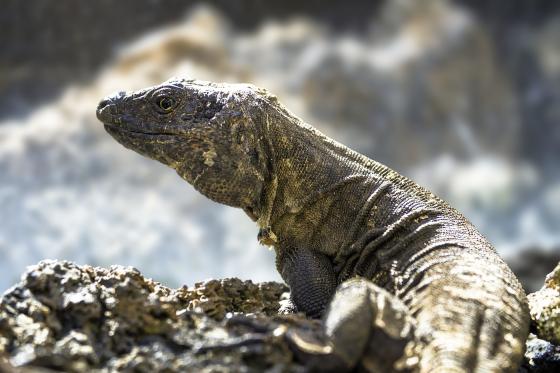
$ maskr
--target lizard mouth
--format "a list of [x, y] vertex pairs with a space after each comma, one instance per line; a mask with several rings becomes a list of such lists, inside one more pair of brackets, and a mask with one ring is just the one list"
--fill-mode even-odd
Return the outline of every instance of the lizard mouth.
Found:
[[166, 132], [158, 132], [144, 131], [140, 129], [136, 128], [131, 128], [111, 123], [104, 123], [104, 127], [106, 131], [112, 135], [114, 134], [119, 135], [124, 135], [132, 137], [143, 138], [148, 138], [164, 140], [169, 140], [176, 137], [176, 133]]

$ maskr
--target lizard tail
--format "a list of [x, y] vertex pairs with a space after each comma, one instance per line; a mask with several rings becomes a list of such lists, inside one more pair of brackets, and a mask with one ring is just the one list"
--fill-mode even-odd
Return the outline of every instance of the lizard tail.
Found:
[[469, 260], [463, 256], [460, 264], [442, 265], [441, 257], [438, 265], [425, 272], [414, 293], [415, 300], [410, 305], [412, 313], [418, 322], [417, 339], [422, 347], [419, 372], [516, 372], [524, 352], [526, 339], [528, 334], [529, 316], [525, 293], [507, 266], [497, 258], [490, 259], [492, 263], [482, 262], [477, 258], [476, 263], [464, 263]]

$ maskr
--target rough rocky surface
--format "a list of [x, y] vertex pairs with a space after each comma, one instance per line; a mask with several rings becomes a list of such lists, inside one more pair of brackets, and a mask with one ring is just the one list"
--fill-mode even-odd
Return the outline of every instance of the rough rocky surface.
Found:
[[[213, 280], [173, 290], [144, 277], [135, 268], [115, 266], [108, 269], [86, 266], [79, 266], [67, 261], [43, 261], [29, 269], [20, 282], [5, 293], [0, 303], [0, 356], [6, 357], [4, 369], [10, 364], [15, 367], [39, 367], [70, 372], [111, 371], [159, 372], [208, 371], [273, 371], [300, 371], [302, 367], [294, 358], [284, 338], [282, 326], [296, 323], [302, 328], [317, 328], [318, 323], [292, 317], [276, 318], [279, 297], [287, 290], [284, 285], [272, 282], [257, 284], [236, 279]], [[237, 313], [252, 314], [257, 327], [244, 319], [238, 320]]]
[[560, 262], [550, 274], [546, 276], [544, 286], [538, 291], [528, 295], [529, 304], [532, 322], [531, 328], [534, 334], [531, 334], [527, 342], [527, 350], [525, 356], [525, 361], [520, 372], [556, 372], [560, 371]]
[[520, 368], [519, 373], [529, 373], [527, 372], [538, 373], [556, 372], [560, 371], [560, 346], [554, 345], [548, 341], [537, 338], [535, 335], [531, 334], [527, 342], [527, 349], [525, 355], [525, 359], [521, 368]]
[[[108, 269], [78, 265], [65, 261], [42, 261], [38, 265], [30, 267], [19, 283], [7, 291], [0, 300], [0, 372], [154, 372], [182, 372], [186, 371], [217, 372], [303, 372], [306, 360], [314, 357], [293, 354], [287, 335], [294, 331], [307, 338], [320, 338], [319, 323], [296, 316], [277, 316], [279, 301], [288, 289], [282, 284], [271, 282], [257, 284], [237, 279], [209, 280], [190, 287], [171, 289], [144, 277], [133, 267], [112, 266]], [[557, 372], [560, 368], [560, 346], [552, 344], [540, 331], [528, 339], [526, 357], [520, 372]], [[544, 290], [557, 285], [560, 265], [547, 279]], [[531, 312], [534, 318], [538, 298], [542, 291], [530, 295]], [[543, 299], [554, 299], [549, 291]], [[560, 298], [556, 295], [556, 305]]]
[[560, 263], [546, 278], [544, 285], [540, 290], [528, 296], [530, 307], [531, 316], [536, 328], [536, 333], [538, 337], [549, 341], [560, 346]]

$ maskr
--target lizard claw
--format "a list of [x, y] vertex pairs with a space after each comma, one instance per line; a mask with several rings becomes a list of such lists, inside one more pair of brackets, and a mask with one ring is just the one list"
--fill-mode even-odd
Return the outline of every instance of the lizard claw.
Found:
[[225, 321], [226, 327], [244, 327], [249, 329], [253, 332], [258, 333], [265, 333], [270, 331], [270, 327], [264, 322], [255, 317], [249, 316], [242, 314], [233, 315], [228, 317]]
[[351, 367], [334, 349], [332, 345], [322, 333], [312, 330], [289, 328], [284, 326], [278, 328], [273, 332], [276, 337], [283, 335], [293, 353], [298, 360], [304, 362], [307, 369], [311, 372], [344, 372], [349, 371]]
[[210, 351], [228, 351], [244, 347], [250, 348], [268, 343], [269, 343], [269, 339], [268, 335], [271, 331], [271, 327], [257, 318], [241, 314], [237, 315], [228, 316], [225, 322], [226, 329], [234, 329], [243, 330], [243, 336], [229, 338], [221, 342], [208, 345], [198, 346], [200, 347], [194, 349], [196, 353], [206, 353]]
[[266, 337], [259, 335], [252, 335], [240, 338], [236, 338], [231, 340], [210, 345], [206, 345], [194, 348], [194, 354], [202, 354], [213, 351], [213, 352], [220, 351], [229, 351], [241, 348], [242, 347], [249, 347], [262, 345], [267, 343]]
[[280, 307], [278, 311], [279, 314], [284, 315], [288, 315], [295, 314], [298, 312], [297, 308], [291, 299], [280, 300]]

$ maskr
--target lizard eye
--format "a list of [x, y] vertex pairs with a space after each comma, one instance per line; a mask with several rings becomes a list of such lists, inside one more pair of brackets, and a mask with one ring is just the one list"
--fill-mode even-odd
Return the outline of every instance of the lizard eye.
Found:
[[173, 110], [176, 104], [176, 102], [173, 98], [166, 96], [165, 96], [158, 99], [158, 105], [161, 110], [163, 110], [163, 112], [167, 113]]

